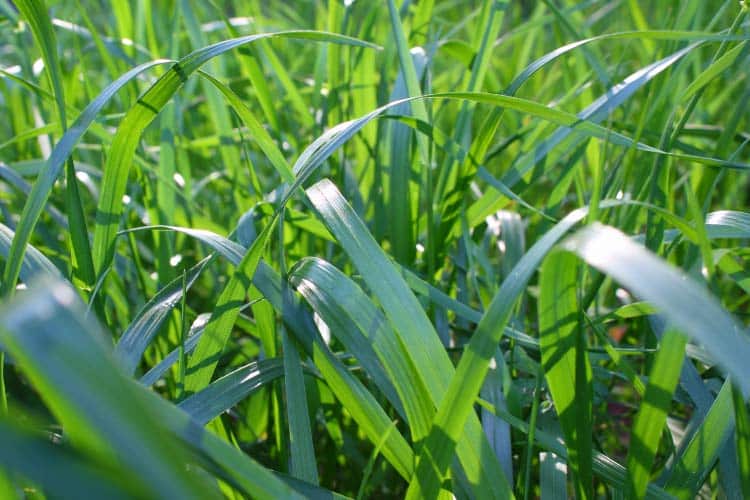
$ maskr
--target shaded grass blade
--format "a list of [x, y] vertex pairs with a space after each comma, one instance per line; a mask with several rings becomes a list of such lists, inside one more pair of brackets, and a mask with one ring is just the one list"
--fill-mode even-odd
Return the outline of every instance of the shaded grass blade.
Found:
[[317, 467], [310, 425], [307, 401], [300, 355], [289, 334], [282, 330], [283, 364], [285, 396], [289, 434], [290, 472], [294, 477], [314, 484], [318, 483]]

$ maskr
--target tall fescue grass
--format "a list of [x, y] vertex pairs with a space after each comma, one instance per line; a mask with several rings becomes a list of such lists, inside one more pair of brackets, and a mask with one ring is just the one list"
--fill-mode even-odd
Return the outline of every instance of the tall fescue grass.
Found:
[[750, 498], [750, 352], [749, 311], [750, 26], [744, 1], [522, 1], [166, 1], [0, 0], [0, 348], [0, 498], [289, 498], [293, 497], [622, 498]]

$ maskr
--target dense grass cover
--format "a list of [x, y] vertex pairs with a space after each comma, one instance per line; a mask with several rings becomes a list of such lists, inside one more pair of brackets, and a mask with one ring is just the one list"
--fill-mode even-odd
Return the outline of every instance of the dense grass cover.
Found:
[[0, 0], [0, 384], [0, 498], [436, 498], [709, 498], [750, 498], [750, 331], [746, 325], [750, 304], [750, 146], [750, 21], [744, 1], [495, 1], [166, 1]]

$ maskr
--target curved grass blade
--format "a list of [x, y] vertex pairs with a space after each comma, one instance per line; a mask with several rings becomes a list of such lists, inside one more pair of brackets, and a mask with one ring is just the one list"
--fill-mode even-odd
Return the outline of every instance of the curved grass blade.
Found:
[[376, 47], [371, 44], [341, 35], [302, 30], [250, 35], [219, 42], [197, 50], [181, 59], [140, 97], [134, 107], [130, 109], [123, 119], [113, 140], [104, 170], [101, 193], [97, 211], [97, 221], [94, 235], [93, 254], [94, 266], [99, 275], [109, 266], [114, 254], [114, 242], [123, 207], [121, 201], [126, 189], [129, 171], [140, 137], [145, 129], [187, 80], [190, 75], [211, 59], [237, 47], [263, 39], [280, 38], [288, 38], [343, 43], [368, 47]]
[[108, 86], [87, 106], [55, 146], [44, 170], [37, 179], [25, 204], [21, 215], [9, 258], [3, 273], [3, 295], [11, 287], [15, 285], [27, 245], [56, 180], [59, 176], [65, 163], [70, 157], [75, 146], [103, 108], [121, 88], [146, 70], [169, 61], [165, 60], [156, 60], [138, 66], [130, 70]]
[[[386, 316], [409, 354], [435, 405], [443, 398], [453, 372], [453, 367], [436, 332], [416, 298], [409, 289], [394, 266], [380, 248], [364, 225], [331, 182], [325, 179], [306, 190], [308, 197], [331, 232], [343, 247], [382, 306]], [[477, 494], [504, 497], [513, 496], [507, 480], [486, 438], [476, 417], [469, 419], [468, 414], [456, 431], [457, 454], [470, 485]], [[439, 492], [441, 484], [437, 484], [434, 494]], [[454, 455], [452, 448], [448, 460]], [[466, 439], [457, 439], [465, 434]]]
[[203, 482], [186, 476], [183, 466], [186, 457], [174, 441], [161, 436], [148, 411], [125, 376], [115, 368], [116, 364], [104, 341], [103, 335], [93, 324], [81, 321], [86, 309], [72, 289], [63, 284], [46, 282], [35, 288], [33, 295], [29, 294], [8, 303], [0, 316], [2, 323], [0, 338], [5, 348], [13, 356], [60, 422], [74, 445], [102, 457], [117, 461], [155, 497], [176, 495], [187, 498], [210, 493]]
[[189, 359], [185, 383], [186, 394], [191, 394], [206, 387], [210, 381], [229, 337], [252, 279], [269, 238], [278, 217], [278, 212], [266, 226], [247, 251], [218, 298], [214, 310], [196, 347]]
[[504, 92], [510, 95], [515, 94], [522, 85], [533, 75], [545, 66], [565, 54], [575, 49], [593, 42], [608, 40], [629, 40], [634, 39], [639, 40], [643, 39], [675, 41], [712, 42], [745, 41], [749, 38], [742, 35], [732, 35], [717, 33], [705, 33], [693, 31], [647, 30], [642, 31], [621, 32], [601, 35], [573, 42], [562, 46], [534, 61], [518, 74]]
[[206, 79], [211, 83], [222, 93], [241, 119], [248, 129], [251, 135], [271, 163], [285, 182], [294, 182], [294, 175], [290, 166], [274, 142], [270, 135], [242, 101], [229, 87], [210, 75], [200, 70], [198, 74]]
[[19, 426], [17, 422], [3, 419], [0, 423], [0, 438], [5, 445], [0, 450], [0, 464], [3, 470], [15, 472], [29, 479], [46, 491], [53, 492], [55, 497], [70, 500], [89, 497], [127, 500], [136, 497], [141, 497], [147, 493], [135, 482], [124, 479], [116, 467], [107, 467], [88, 458], [68, 448], [51, 443], [50, 437]]
[[[253, 278], [253, 283], [281, 315], [285, 323], [295, 334], [299, 342], [308, 339], [306, 349], [336, 397], [341, 401], [372, 442], [377, 443], [392, 423], [382, 408], [366, 389], [333, 355], [318, 337], [310, 323], [303, 321], [305, 314], [299, 307], [294, 297], [287, 298], [290, 305], [282, 306], [281, 278], [271, 268], [261, 261]], [[205, 243], [236, 265], [241, 263], [244, 250], [243, 246], [208, 231], [166, 226], [160, 228], [182, 232], [196, 238]], [[393, 432], [383, 448], [383, 454], [401, 476], [407, 479], [411, 476], [413, 453], [400, 433]], [[176, 350], [142, 378], [143, 385], [151, 385], [178, 359]], [[190, 350], [198, 341], [202, 332], [203, 325], [194, 325], [195, 333], [189, 337], [185, 347], [186, 351]]]
[[[404, 103], [419, 99], [442, 99], [463, 100], [488, 104], [527, 114], [561, 126], [553, 137], [546, 142], [544, 147], [535, 148], [533, 161], [526, 162], [521, 170], [514, 169], [503, 182], [509, 188], [516, 184], [521, 177], [539, 158], [538, 154], [546, 154], [564, 138], [574, 132], [583, 137], [594, 137], [623, 147], [627, 147], [653, 154], [669, 156], [695, 162], [703, 165], [744, 170], [750, 169], [750, 165], [745, 163], [703, 156], [662, 151], [658, 148], [636, 141], [625, 135], [598, 125], [592, 118], [602, 119], [606, 113], [611, 111], [638, 88], [637, 84], [641, 85], [680, 58], [677, 57], [660, 61], [630, 76], [634, 80], [620, 89], [613, 99], [607, 100], [605, 95], [576, 116], [529, 100], [505, 95], [479, 92], [455, 92], [437, 93], [397, 100], [380, 107], [359, 118], [338, 124], [327, 131], [306, 148], [295, 163], [293, 169], [298, 182], [306, 180], [317, 167], [367, 124], [381, 116], [387, 111]], [[487, 209], [478, 207], [487, 205], [488, 194], [476, 202], [471, 210], [471, 214], [482, 212], [482, 221]], [[470, 215], [473, 221], [479, 215]]]
[[750, 369], [746, 361], [750, 356], [750, 345], [748, 334], [717, 301], [699, 286], [614, 228], [598, 225], [593, 225], [578, 232], [564, 243], [565, 248], [576, 253], [589, 264], [614, 278], [642, 300], [646, 300], [658, 308], [668, 321], [702, 345], [711, 356], [734, 377], [745, 393], [750, 393]]
[[143, 354], [163, 323], [168, 317], [174, 307], [179, 303], [183, 296], [183, 292], [191, 287], [197, 279], [210, 258], [208, 257], [189, 270], [185, 284], [182, 277], [178, 277], [165, 286], [153, 297], [141, 309], [120, 338], [115, 348], [115, 354], [120, 360], [125, 371], [130, 375], [134, 373]]
[[750, 238], [750, 213], [735, 211], [724, 210], [709, 213], [705, 223], [708, 237], [713, 239], [720, 238]]
[[434, 409], [427, 389], [423, 386], [414, 366], [383, 315], [359, 287], [331, 264], [318, 258], [308, 258], [300, 262], [290, 273], [290, 281], [327, 324], [333, 333], [360, 362], [384, 393], [406, 417], [415, 441], [426, 435]]
[[[4, 307], [0, 319], [2, 343], [12, 354], [60, 419], [72, 442], [94, 452], [112, 454], [115, 449], [120, 467], [133, 470], [127, 477], [138, 477], [153, 497], [171, 497], [176, 494], [183, 498], [211, 498], [213, 490], [186, 468], [185, 446], [194, 449], [196, 459], [203, 455], [213, 464], [220, 467], [225, 478], [247, 494], [261, 498], [300, 498], [269, 471], [251, 460], [248, 456], [204, 429], [184, 412], [132, 381], [120, 370], [104, 336], [90, 320], [84, 320], [85, 308], [70, 288], [63, 283], [47, 283], [35, 289], [36, 293], [18, 297]], [[165, 483], [170, 478], [176, 482]]]
[[[140, 379], [140, 383], [148, 387], [156, 383], [170, 367], [180, 359], [180, 348], [178, 347], [172, 351], [153, 367]], [[187, 339], [184, 343], [184, 353], [188, 354], [192, 352], [204, 330], [205, 326], [210, 318], [210, 313], [201, 313], [194, 321], [189, 330]]]
[[218, 379], [204, 389], [180, 402], [178, 406], [199, 424], [204, 425], [211, 421], [249, 395], [283, 376], [283, 365], [279, 359], [267, 359], [247, 364]]
[[[429, 458], [423, 458], [419, 464], [423, 485], [416, 479], [410, 487], [411, 494], [418, 495], [425, 488], [432, 492], [440, 483], [439, 475], [447, 470], [455, 446], [460, 440], [460, 427], [471, 414], [475, 400], [481, 389], [490, 361], [510, 319], [515, 303], [525, 289], [526, 285], [546, 254], [568, 231], [587, 215], [588, 209], [581, 208], [570, 213], [539, 239], [520, 260], [504, 281], [478, 325], [457, 367], [448, 389], [441, 402], [431, 430], [423, 449], [428, 450]], [[603, 202], [599, 208], [614, 206], [613, 202]]]
[[[280, 314], [285, 324], [303, 346], [335, 396], [349, 412], [371, 442], [379, 443], [382, 437], [392, 425], [391, 420], [369, 391], [364, 386], [331, 352], [318, 333], [309, 312], [303, 308], [299, 300], [282, 282], [280, 275], [270, 267], [261, 262], [254, 278], [254, 284], [268, 301]], [[391, 433], [383, 448], [383, 454], [398, 473], [407, 480], [411, 477], [413, 469], [413, 452], [399, 431]]]
[[568, 464], [572, 470], [577, 498], [593, 498], [592, 453], [593, 446], [591, 432], [593, 425], [592, 408], [593, 392], [592, 369], [586, 351], [586, 342], [582, 328], [577, 295], [577, 285], [579, 281], [579, 268], [576, 257], [564, 252], [553, 252], [547, 258], [540, 272], [540, 294], [538, 302], [541, 356], [544, 372], [560, 423], [568, 452]]
[[[59, 270], [50, 260], [34, 247], [29, 245], [26, 253], [20, 262], [19, 271], [20, 277], [25, 283], [29, 283], [36, 275], [46, 275], [63, 280], [63, 275]], [[11, 251], [15, 232], [0, 222], [0, 255], [7, 259]], [[6, 267], [10, 264], [6, 261]]]

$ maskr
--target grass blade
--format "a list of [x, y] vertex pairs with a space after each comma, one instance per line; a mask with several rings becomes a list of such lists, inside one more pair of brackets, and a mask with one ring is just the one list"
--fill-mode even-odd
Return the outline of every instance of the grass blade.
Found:
[[118, 228], [123, 207], [121, 201], [126, 189], [129, 171], [140, 137], [145, 129], [186, 81], [189, 76], [208, 61], [228, 51], [249, 43], [264, 39], [277, 38], [290, 38], [352, 44], [369, 47], [373, 45], [349, 37], [312, 31], [289, 31], [285, 32], [251, 35], [222, 41], [197, 50], [181, 59], [140, 97], [134, 107], [130, 109], [121, 122], [114, 137], [104, 170], [104, 176], [97, 211], [97, 222], [94, 235], [93, 254], [95, 269], [99, 275], [109, 266], [113, 257], [115, 237]]
[[218, 379], [207, 387], [180, 402], [178, 406], [199, 424], [204, 425], [208, 423], [254, 392], [283, 376], [284, 372], [282, 362], [277, 359], [268, 359], [250, 363], [237, 369]]
[[283, 362], [287, 416], [289, 422], [290, 468], [293, 477], [318, 485], [318, 474], [309, 419], [309, 414], [300, 356], [295, 345], [286, 332], [282, 330]]
[[580, 311], [576, 294], [576, 285], [579, 279], [579, 271], [575, 256], [562, 252], [553, 252], [547, 258], [540, 272], [540, 295], [538, 303], [541, 353], [543, 367], [548, 386], [553, 399], [568, 450], [568, 464], [572, 470], [577, 498], [593, 498], [592, 455], [593, 444], [590, 430], [593, 424], [592, 409], [593, 392], [592, 371], [586, 351], [586, 340], [581, 327]]
[[[381, 304], [386, 316], [394, 328], [429, 390], [435, 405], [444, 395], [453, 370], [452, 366], [433, 327], [421, 306], [409, 289], [394, 266], [387, 258], [362, 223], [331, 182], [324, 179], [307, 190], [308, 197], [332, 233], [344, 248]], [[511, 496], [512, 492], [475, 416], [460, 423], [457, 435], [466, 434], [466, 438], [458, 444], [457, 454], [470, 484], [480, 493], [487, 495]], [[480, 449], [475, 448], [468, 443], [479, 443]], [[437, 482], [434, 493], [438, 493], [440, 486]], [[453, 456], [452, 449], [448, 459]]]
[[692, 437], [689, 443], [679, 457], [664, 487], [665, 491], [679, 498], [694, 498], [705, 479], [713, 468], [721, 450], [729, 438], [734, 427], [734, 414], [732, 410], [731, 389], [731, 383], [727, 380], [723, 386], [698, 430]]
[[3, 273], [3, 294], [7, 293], [7, 289], [14, 286], [17, 279], [28, 243], [51, 192], [55, 182], [59, 176], [65, 163], [70, 157], [75, 146], [104, 107], [121, 88], [145, 71], [155, 66], [169, 62], [165, 60], [157, 60], [137, 66], [124, 74], [114, 82], [105, 88], [83, 111], [55, 146], [44, 169], [36, 181], [24, 206], [8, 260]]
[[672, 396], [677, 386], [684, 357], [684, 351], [687, 338], [683, 334], [673, 330], [667, 330], [661, 340], [661, 344], [651, 371], [641, 407], [636, 418], [631, 437], [631, 444], [627, 460], [629, 475], [627, 495], [636, 498], [643, 498], [651, 476], [651, 471], [672, 400]]
[[698, 285], [675, 270], [615, 229], [594, 225], [579, 232], [566, 241], [564, 245], [567, 249], [576, 253], [589, 264], [613, 277], [637, 295], [655, 305], [669, 321], [701, 345], [731, 374], [736, 377], [742, 390], [750, 392], [750, 369], [743, 360], [750, 359], [750, 345], [747, 332], [706, 292]]
[[128, 374], [134, 374], [143, 354], [164, 322], [169, 316], [173, 308], [182, 300], [184, 290], [189, 289], [195, 282], [208, 261], [204, 260], [191, 270], [183, 287], [183, 277], [176, 278], [164, 287], [150, 300], [141, 309], [120, 338], [115, 348], [115, 353], [122, 363], [123, 367]]

